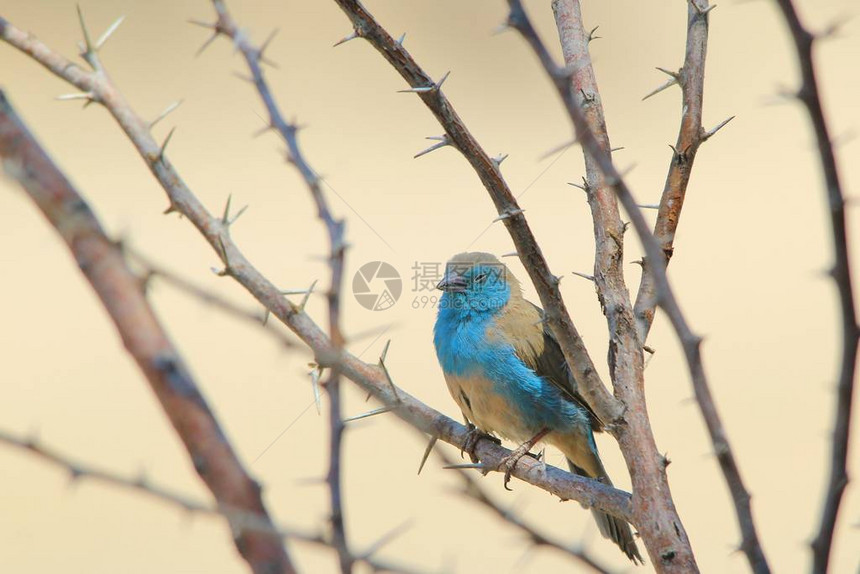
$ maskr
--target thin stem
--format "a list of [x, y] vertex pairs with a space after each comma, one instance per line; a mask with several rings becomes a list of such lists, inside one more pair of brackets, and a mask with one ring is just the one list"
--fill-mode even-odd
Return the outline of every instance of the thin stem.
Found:
[[229, 12], [223, 0], [212, 0], [218, 19], [212, 29], [229, 38], [244, 58], [252, 77], [254, 85], [269, 115], [270, 126], [280, 134], [287, 146], [287, 159], [299, 171], [316, 205], [319, 218], [327, 230], [330, 247], [329, 264], [331, 272], [331, 284], [327, 295], [329, 311], [329, 336], [334, 356], [323, 358], [322, 366], [331, 366], [330, 376], [324, 386], [329, 397], [330, 445], [330, 458], [327, 482], [329, 487], [333, 544], [338, 552], [340, 567], [343, 574], [351, 573], [355, 559], [349, 549], [344, 520], [341, 465], [344, 424], [342, 418], [340, 375], [339, 363], [344, 341], [340, 325], [340, 293], [343, 276], [345, 244], [344, 239], [344, 221], [335, 219], [325, 196], [322, 191], [320, 178], [305, 158], [298, 140], [298, 126], [286, 121], [270, 89], [262, 67], [265, 45], [258, 47], [251, 44]]
[[812, 53], [816, 38], [802, 24], [791, 0], [777, 0], [794, 42], [802, 80], [797, 96], [806, 109], [815, 132], [830, 214], [831, 234], [835, 260], [831, 273], [837, 287], [841, 310], [842, 354], [840, 363], [828, 485], [825, 495], [819, 528], [812, 543], [813, 557], [812, 573], [819, 574], [827, 573], [839, 510], [848, 481], [847, 460], [849, 451], [855, 374], [860, 333], [857, 323], [857, 314], [852, 285], [844, 197], [832, 141], [823, 111]]
[[[667, 266], [674, 252], [674, 242], [697, 151], [707, 136], [702, 124], [704, 84], [709, 24], [709, 19], [700, 15], [709, 8], [707, 0], [689, 0], [687, 8], [687, 32], [684, 65], [674, 78], [681, 87], [681, 124], [676, 142], [672, 149], [672, 155], [659, 206], [653, 233], [660, 245], [664, 262]], [[649, 260], [644, 258], [642, 268], [642, 275], [634, 308], [637, 330], [643, 345], [652, 326], [656, 304], [653, 275], [649, 272]]]

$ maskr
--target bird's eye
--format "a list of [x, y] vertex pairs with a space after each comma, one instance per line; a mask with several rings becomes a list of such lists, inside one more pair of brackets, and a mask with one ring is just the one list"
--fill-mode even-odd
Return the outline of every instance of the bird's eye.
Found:
[[483, 283], [486, 279], [488, 275], [486, 272], [484, 272], [477, 274], [473, 279], [474, 283], [479, 284]]

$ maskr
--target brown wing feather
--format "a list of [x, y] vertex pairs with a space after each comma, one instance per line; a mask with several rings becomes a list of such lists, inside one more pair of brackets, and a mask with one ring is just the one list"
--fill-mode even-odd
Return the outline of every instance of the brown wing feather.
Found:
[[[600, 433], [604, 427], [591, 407], [578, 391], [578, 385], [568, 365], [565, 360], [561, 349], [551, 329], [544, 322], [543, 327], [543, 338], [542, 353], [519, 357], [539, 374], [561, 389], [568, 398], [586, 409], [590, 416], [593, 430]], [[542, 321], [545, 315], [540, 308], [533, 304], [529, 303], [537, 312]]]
[[[488, 337], [498, 336], [498, 332], [507, 333], [517, 333], [518, 337], [511, 341], [516, 355], [539, 375], [545, 378], [560, 390], [566, 398], [584, 408], [590, 416], [592, 429], [597, 432], [603, 431], [603, 426], [592, 409], [577, 390], [577, 383], [565, 360], [559, 345], [551, 331], [544, 322], [544, 313], [540, 308], [520, 296], [517, 289], [517, 296], [512, 296], [497, 320], [495, 327], [488, 331]], [[534, 328], [539, 324], [543, 324], [541, 329]]]

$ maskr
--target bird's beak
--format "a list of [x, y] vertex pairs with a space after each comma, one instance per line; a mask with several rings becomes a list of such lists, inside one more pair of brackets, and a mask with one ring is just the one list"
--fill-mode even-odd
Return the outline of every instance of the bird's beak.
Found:
[[437, 289], [448, 292], [463, 292], [466, 290], [467, 284], [465, 280], [457, 273], [453, 271], [449, 271], [444, 277], [436, 286]]

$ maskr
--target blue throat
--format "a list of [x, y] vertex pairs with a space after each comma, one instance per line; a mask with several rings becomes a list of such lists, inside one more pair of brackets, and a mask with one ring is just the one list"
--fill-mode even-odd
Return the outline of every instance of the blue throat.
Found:
[[493, 350], [485, 344], [487, 328], [491, 326], [503, 305], [474, 304], [464, 292], [445, 292], [440, 299], [438, 314], [434, 329], [434, 342], [440, 364], [445, 372], [460, 375], [466, 375], [474, 372], [491, 357], [487, 356]]

